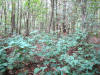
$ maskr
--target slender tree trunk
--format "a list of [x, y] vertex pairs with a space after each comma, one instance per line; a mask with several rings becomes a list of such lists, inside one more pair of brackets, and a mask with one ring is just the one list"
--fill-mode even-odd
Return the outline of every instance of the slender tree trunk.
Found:
[[58, 3], [57, 5], [58, 0], [56, 0], [56, 29], [58, 32], [58, 13], [57, 15], [58, 11], [57, 13], [58, 9], [57, 7]]
[[[2, 11], [4, 7], [2, 4], [1, 9], [1, 13], [0, 17], [1, 23], [3, 18], [2, 16], [3, 12]], [[1, 3], [3, 4], [3, 0]]]
[[30, 0], [28, 0], [28, 10], [27, 14], [26, 27], [26, 36], [29, 36], [29, 20], [30, 16], [29, 12], [30, 8]]
[[33, 8], [32, 10], [32, 28], [34, 29], [35, 24], [34, 26], [34, 24], [35, 18], [33, 14], [34, 12]]
[[27, 14], [26, 26], [26, 36], [29, 36], [29, 11]]
[[7, 9], [6, 5], [7, 5], [5, 0], [4, 4], [5, 4], [4, 10], [5, 20], [5, 35], [7, 33], [7, 29], [6, 25], [7, 21], [7, 16], [6, 7]]
[[65, 21], [66, 17], [66, 0], [64, 0], [63, 3], [63, 33], [66, 33], [66, 23], [65, 25], [66, 19]]
[[86, 10], [87, 0], [81, 0], [82, 2], [82, 7], [81, 5], [82, 13], [82, 30], [85, 28], [86, 24]]
[[[18, 27], [19, 34], [21, 34], [21, 30], [22, 20], [22, 5], [20, 5], [20, 15], [19, 20], [20, 18], [19, 23], [19, 29]], [[22, 0], [20, 0], [20, 3], [22, 3]]]
[[12, 0], [12, 7], [11, 20], [11, 34], [13, 34], [15, 27], [15, 2]]
[[[45, 26], [48, 25], [48, 12], [46, 12], [45, 19], [46, 17]], [[48, 7], [48, 2], [49, 1], [45, 0], [46, 1], [46, 5], [45, 3], [46, 7], [45, 7], [47, 11]], [[46, 28], [47, 30], [47, 27]]]
[[[50, 32], [50, 29], [53, 23], [53, 28], [55, 28], [55, 26], [54, 26], [54, 20], [53, 20], [54, 19], [54, 0], [51, 0], [51, 17], [50, 18], [49, 32]], [[53, 30], [54, 30], [54, 29]]]
[[17, 11], [18, 9], [17, 14], [17, 20], [16, 31], [16, 35], [18, 33], [19, 21], [19, 0], [18, 1], [18, 7]]

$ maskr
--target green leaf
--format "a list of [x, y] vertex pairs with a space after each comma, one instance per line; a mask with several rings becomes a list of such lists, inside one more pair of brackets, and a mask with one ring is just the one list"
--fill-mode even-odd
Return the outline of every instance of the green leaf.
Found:
[[66, 73], [69, 73], [69, 69], [71, 69], [67, 66], [63, 66], [65, 67], [61, 68], [62, 71]]
[[42, 69], [38, 68], [35, 68], [34, 70], [34, 74], [36, 74]]
[[4, 66], [5, 66], [9, 65], [6, 63], [1, 64]]
[[46, 75], [52, 75], [52, 72], [47, 72]]
[[56, 60], [55, 59], [51, 59], [50, 62], [56, 62]]
[[25, 74], [21, 72], [19, 73], [17, 74], [19, 75], [23, 75]]
[[43, 71], [48, 67], [41, 67], [40, 69]]
[[13, 66], [12, 65], [8, 65], [8, 69], [13, 69]]
[[61, 71], [61, 75], [63, 75], [63, 71]]

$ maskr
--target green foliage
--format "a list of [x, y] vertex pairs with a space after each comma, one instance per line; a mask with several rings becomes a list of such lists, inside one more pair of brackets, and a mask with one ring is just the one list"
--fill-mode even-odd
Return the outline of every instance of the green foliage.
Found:
[[0, 0], [0, 8], [2, 4], [2, 0]]
[[6, 70], [6, 66], [8, 65], [7, 62], [6, 58], [7, 58], [6, 52], [0, 47], [0, 71], [3, 72]]
[[4, 48], [3, 43], [3, 39], [0, 39], [0, 71], [2, 72], [6, 71], [6, 68], [8, 64], [7, 62], [7, 58], [6, 60], [7, 56], [6, 51], [4, 49], [6, 49], [6, 47]]
[[[45, 20], [46, 19], [42, 16], [47, 13], [47, 10], [48, 9], [44, 8], [44, 3], [39, 0], [29, 0], [31, 1], [27, 0], [24, 2], [24, 8], [25, 6], [26, 10], [28, 10], [31, 14], [33, 14], [35, 19], [39, 19], [40, 22]], [[27, 9], [27, 8], [28, 8], [29, 9]]]
[[[74, 33], [67, 36], [62, 36], [59, 38], [58, 39], [56, 33], [45, 33], [43, 32], [39, 34], [39, 32], [37, 31], [32, 32], [30, 35], [30, 37], [26, 37], [20, 36], [9, 38], [5, 40], [6, 46], [0, 47], [1, 48], [0, 51], [0, 70], [3, 70], [3, 68], [13, 70], [15, 68], [19, 69], [24, 68], [26, 64], [30, 63], [30, 62], [34, 64], [34, 63], [43, 64], [40, 67], [36, 66], [33, 72], [35, 74], [40, 73], [44, 75], [56, 75], [60, 74], [63, 75], [63, 73], [67, 73], [69, 75], [80, 75], [78, 74], [85, 75], [92, 73], [90, 74], [93, 75], [97, 73], [98, 71], [99, 73], [98, 68], [94, 67], [95, 65], [99, 65], [99, 61], [96, 56], [95, 50], [93, 49], [93, 45], [89, 44], [85, 41], [86, 39], [87, 34], [84, 32], [80, 32], [82, 31], [76, 30], [78, 31]], [[5, 49], [7, 49], [8, 48], [13, 48], [12, 52], [8, 55], [6, 53]]]

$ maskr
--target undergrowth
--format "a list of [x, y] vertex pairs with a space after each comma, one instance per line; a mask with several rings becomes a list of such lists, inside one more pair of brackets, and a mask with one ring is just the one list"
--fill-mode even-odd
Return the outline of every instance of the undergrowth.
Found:
[[76, 32], [72, 34], [65, 36], [61, 36], [58, 38], [56, 33], [43, 33], [45, 32], [40, 33], [37, 31], [35, 31], [31, 33], [29, 37], [25, 37], [20, 35], [21, 36], [10, 37], [5, 39], [1, 39], [0, 42], [0, 71], [3, 72], [7, 71], [10, 73], [17, 75], [27, 75], [30, 73], [36, 75], [38, 74], [43, 75], [65, 75], [63, 74], [72, 75], [91, 75], [100, 74], [99, 72], [100, 72], [98, 67], [100, 64], [100, 63], [97, 57], [96, 52], [94, 49], [94, 46], [91, 44], [87, 43], [86, 39], [87, 33], [79, 31]]

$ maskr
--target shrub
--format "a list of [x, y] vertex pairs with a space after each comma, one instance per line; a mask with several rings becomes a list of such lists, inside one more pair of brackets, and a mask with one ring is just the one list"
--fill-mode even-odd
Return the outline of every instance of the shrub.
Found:
[[[87, 34], [84, 32], [78, 31], [73, 34], [71, 34], [67, 36], [62, 36], [59, 38], [58, 39], [56, 33], [42, 33], [38, 34], [38, 31], [34, 31], [36, 32], [32, 32], [30, 37], [17, 36], [17, 37], [8, 38], [5, 42], [8, 45], [1, 49], [0, 50], [1, 51], [3, 51], [1, 55], [4, 59], [3, 60], [1, 58], [0, 60], [2, 60], [2, 63], [1, 67], [5, 66], [7, 70], [20, 70], [26, 67], [33, 67], [33, 70], [32, 68], [34, 74], [40, 73], [40, 75], [49, 75], [47, 74], [54, 75], [59, 75], [57, 74], [63, 75], [63, 73], [65, 73], [69, 75], [89, 75], [89, 74], [93, 75], [97, 73], [98, 75], [99, 71], [97, 67], [95, 67], [95, 65], [99, 65], [99, 59], [98, 61], [94, 48], [95, 47], [91, 44], [89, 44], [85, 41], [86, 39]], [[6, 54], [5, 48], [13, 48], [12, 52], [8, 55], [9, 54]], [[28, 74], [30, 70], [25, 69], [23, 75]], [[4, 68], [0, 68], [2, 71], [3, 69]], [[23, 70], [22, 72], [20, 71], [21, 73], [19, 74], [22, 74]], [[35, 67], [34, 65], [35, 63]]]

